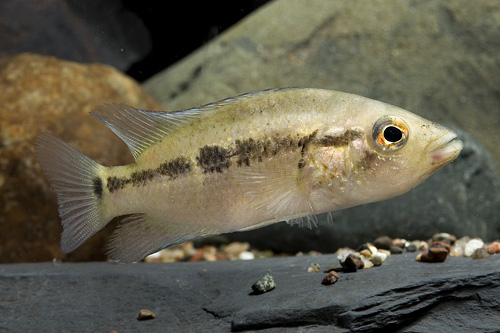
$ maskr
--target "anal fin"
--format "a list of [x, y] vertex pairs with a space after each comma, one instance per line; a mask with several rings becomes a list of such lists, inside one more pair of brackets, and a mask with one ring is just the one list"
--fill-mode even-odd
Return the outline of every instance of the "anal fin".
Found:
[[159, 221], [144, 214], [134, 214], [123, 218], [119, 225], [113, 234], [109, 245], [107, 255], [113, 260], [127, 263], [139, 261], [148, 255], [169, 246], [189, 240], [202, 235], [195, 233], [175, 231], [169, 224], [164, 221]]

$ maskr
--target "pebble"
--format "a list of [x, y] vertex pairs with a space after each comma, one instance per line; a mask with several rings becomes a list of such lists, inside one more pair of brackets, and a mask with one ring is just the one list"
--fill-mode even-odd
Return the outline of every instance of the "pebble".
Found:
[[432, 240], [434, 241], [438, 241], [446, 243], [450, 245], [452, 244], [456, 241], [456, 237], [455, 236], [448, 233], [437, 233], [432, 236]]
[[410, 252], [416, 252], [417, 250], [417, 248], [415, 244], [410, 243], [406, 248], [407, 251]]
[[378, 266], [382, 265], [382, 264], [385, 259], [383, 259], [383, 256], [387, 257], [382, 253], [378, 253], [374, 255], [370, 258], [370, 260], [374, 266]]
[[404, 239], [396, 238], [394, 240], [393, 238], [392, 245], [394, 246], [398, 246], [403, 249], [405, 249], [408, 244], [409, 246], [409, 242]]
[[355, 252], [353, 249], [346, 247], [342, 248], [340, 248], [334, 253], [336, 254], [338, 259], [341, 260], [342, 260], [350, 254]]
[[389, 250], [392, 244], [392, 240], [390, 237], [386, 236], [383, 236], [376, 238], [373, 243], [376, 248], [377, 246], [377, 249], [382, 249]]
[[317, 263], [312, 263], [307, 269], [308, 272], [312, 273], [316, 273], [320, 271], [320, 265]]
[[471, 257], [474, 259], [484, 259], [489, 257], [491, 255], [487, 252], [489, 251], [485, 248], [479, 248], [475, 250]]
[[265, 275], [252, 285], [252, 287], [253, 291], [257, 294], [262, 294], [272, 290], [276, 288], [276, 284], [273, 277], [268, 273], [265, 274]]
[[464, 255], [468, 257], [472, 256], [475, 250], [483, 247], [484, 243], [481, 239], [475, 238], [470, 240], [466, 243], [464, 251]]
[[141, 321], [144, 320], [148, 320], [156, 318], [156, 316], [154, 312], [150, 310], [146, 309], [141, 309], [139, 313], [139, 315], [137, 319]]
[[399, 254], [403, 253], [403, 248], [397, 245], [392, 245], [390, 248], [391, 255], [392, 254]]
[[353, 253], [347, 255], [344, 260], [340, 261], [344, 272], [355, 272], [359, 269], [362, 269], [364, 266], [362, 259]]
[[223, 247], [222, 251], [227, 255], [230, 260], [233, 260], [238, 259], [241, 253], [249, 250], [251, 245], [247, 242], [232, 242]]
[[329, 285], [333, 284], [337, 282], [339, 278], [339, 276], [335, 271], [331, 271], [323, 278], [322, 283], [324, 285]]
[[370, 251], [372, 254], [372, 255], [377, 253], [378, 251], [377, 247], [370, 243], [367, 243], [367, 246]]
[[417, 261], [426, 262], [444, 262], [449, 253], [446, 248], [440, 247], [430, 247], [428, 251], [417, 255], [416, 259]]
[[459, 246], [455, 245], [453, 246], [451, 246], [450, 252], [450, 256], [457, 257], [459, 257], [463, 256], [464, 252], [464, 247]]
[[487, 251], [491, 254], [496, 254], [500, 253], [500, 243], [499, 241], [495, 241], [493, 242], [487, 246]]
[[368, 269], [373, 267], [374, 265], [370, 260], [364, 257], [361, 257], [361, 259], [363, 263], [363, 269]]
[[251, 260], [255, 259], [255, 257], [254, 253], [248, 251], [244, 251], [239, 254], [238, 259], [243, 260]]
[[369, 259], [372, 255], [372, 253], [369, 249], [365, 249], [358, 252], [360, 253], [360, 254], [364, 256], [364, 257]]
[[391, 254], [392, 253], [388, 250], [383, 249], [379, 249], [377, 253], [381, 253], [385, 254], [386, 258], [388, 258]]
[[431, 244], [429, 250], [425, 252], [417, 255], [416, 260], [423, 262], [444, 262], [450, 252], [450, 245], [440, 241], [436, 241]]
[[431, 248], [445, 248], [449, 254], [451, 248], [449, 244], [439, 241], [435, 241], [431, 244]]

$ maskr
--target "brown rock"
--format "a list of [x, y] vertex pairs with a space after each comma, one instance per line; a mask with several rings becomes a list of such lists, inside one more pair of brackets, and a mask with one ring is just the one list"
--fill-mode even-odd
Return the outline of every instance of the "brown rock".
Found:
[[359, 269], [362, 269], [364, 266], [364, 264], [361, 258], [360, 258], [356, 255], [352, 253], [351, 252], [341, 263], [344, 272], [355, 272]]
[[160, 109], [160, 105], [144, 92], [136, 82], [108, 66], [96, 64], [80, 64], [32, 54], [22, 54], [17, 56], [0, 58], [0, 148], [0, 262], [6, 263], [19, 262], [46, 261], [54, 258], [75, 261], [105, 259], [105, 245], [113, 226], [107, 228], [90, 239], [80, 248], [68, 255], [63, 255], [59, 248], [61, 229], [55, 195], [47, 183], [33, 154], [33, 140], [39, 132], [49, 131], [104, 165], [117, 165], [133, 162], [132, 157], [124, 143], [109, 130], [88, 114], [95, 106], [105, 103], [125, 103], [143, 109]]
[[141, 321], [144, 320], [148, 320], [156, 318], [156, 316], [154, 312], [150, 310], [146, 309], [141, 309], [139, 313], [139, 315], [137, 319]]
[[417, 255], [417, 261], [434, 263], [432, 262], [444, 262], [449, 253], [449, 252], [446, 248], [442, 247], [430, 247], [428, 251], [421, 254]]
[[487, 249], [490, 254], [493, 254], [500, 253], [500, 242], [496, 241], [493, 242], [487, 246]]
[[324, 278], [322, 281], [322, 284], [325, 285], [329, 285], [333, 284], [337, 282], [339, 278], [339, 275], [334, 271], [330, 271]]
[[451, 248], [449, 244], [439, 241], [434, 241], [431, 245], [431, 249], [434, 248], [442, 248], [446, 249], [449, 254]]

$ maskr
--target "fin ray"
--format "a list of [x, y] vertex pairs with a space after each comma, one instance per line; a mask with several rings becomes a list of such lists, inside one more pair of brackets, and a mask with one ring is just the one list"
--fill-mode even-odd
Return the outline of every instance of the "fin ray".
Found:
[[104, 167], [99, 164], [49, 133], [42, 133], [35, 139], [35, 155], [52, 188], [56, 193], [59, 209], [59, 214], [62, 220], [63, 230], [61, 241], [61, 250], [65, 253], [71, 252], [107, 224], [112, 217], [106, 217], [101, 200], [94, 192], [95, 188], [93, 182]]
[[191, 232], [185, 228], [173, 230], [172, 225], [164, 221], [157, 220], [145, 214], [132, 214], [123, 219], [113, 234], [109, 243], [107, 255], [113, 260], [130, 263], [141, 260], [148, 255], [158, 251], [166, 247], [183, 242], [202, 235], [200, 232]]
[[184, 111], [173, 112], [161, 111], [148, 111], [137, 109], [127, 105], [121, 104], [106, 104], [97, 108], [97, 110], [91, 112], [91, 115], [103, 123], [125, 142], [136, 159], [150, 146], [162, 140], [162, 138], [170, 133], [179, 126], [186, 124], [195, 119], [202, 113], [202, 109], [192, 109]]

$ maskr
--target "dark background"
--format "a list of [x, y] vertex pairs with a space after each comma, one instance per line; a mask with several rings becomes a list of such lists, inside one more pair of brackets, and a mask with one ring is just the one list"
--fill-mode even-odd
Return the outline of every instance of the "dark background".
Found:
[[124, 7], [137, 15], [144, 23], [149, 32], [152, 43], [151, 51], [142, 59], [136, 62], [127, 70], [127, 74], [141, 81], [160, 71], [184, 57], [237, 22], [269, 0], [250, 0], [198, 1], [194, 0], [182, 1], [173, 1], [168, 3], [151, 0], [145, 1], [123, 0]]
[[0, 3], [0, 56], [10, 56], [25, 52], [29, 52], [84, 63], [98, 62], [110, 65], [141, 82], [184, 57], [270, 0], [233, 0], [205, 1], [187, 0], [181, 1], [123, 0], [3, 0]]

